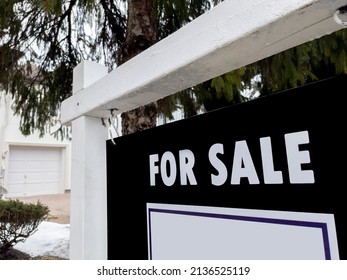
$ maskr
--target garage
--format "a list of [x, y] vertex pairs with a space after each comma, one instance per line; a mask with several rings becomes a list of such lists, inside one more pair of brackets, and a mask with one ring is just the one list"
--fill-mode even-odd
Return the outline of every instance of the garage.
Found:
[[10, 146], [9, 153], [9, 161], [7, 173], [7, 184], [8, 196], [13, 197], [39, 195], [52, 194], [56, 194], [64, 192], [63, 159], [63, 148], [59, 147], [19, 146]]

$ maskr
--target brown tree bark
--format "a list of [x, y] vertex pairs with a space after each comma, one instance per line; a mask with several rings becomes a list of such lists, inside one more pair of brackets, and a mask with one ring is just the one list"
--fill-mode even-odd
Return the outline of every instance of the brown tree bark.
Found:
[[[143, 51], [157, 42], [157, 14], [155, 4], [155, 0], [128, 0], [128, 23], [125, 41], [121, 49], [119, 65], [127, 61]], [[121, 116], [122, 120], [122, 134], [125, 135], [156, 126], [157, 107], [156, 103], [151, 103], [149, 104], [122, 114]]]

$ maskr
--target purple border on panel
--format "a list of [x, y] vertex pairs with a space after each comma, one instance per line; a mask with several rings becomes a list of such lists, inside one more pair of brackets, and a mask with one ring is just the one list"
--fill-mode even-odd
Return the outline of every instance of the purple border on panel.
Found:
[[149, 255], [149, 259], [152, 260], [152, 247], [151, 224], [151, 214], [156, 212], [157, 213], [162, 213], [171, 214], [192, 216], [212, 218], [223, 219], [235, 220], [242, 221], [255, 222], [275, 224], [284, 225], [304, 227], [319, 228], [322, 230], [323, 244], [324, 242], [325, 260], [331, 260], [331, 255], [329, 241], [328, 233], [327, 224], [322, 222], [315, 222], [303, 221], [280, 219], [272, 218], [256, 217], [224, 214], [208, 213], [199, 212], [176, 210], [162, 209], [148, 208], [149, 216], [148, 215], [149, 229], [149, 246], [150, 250]]

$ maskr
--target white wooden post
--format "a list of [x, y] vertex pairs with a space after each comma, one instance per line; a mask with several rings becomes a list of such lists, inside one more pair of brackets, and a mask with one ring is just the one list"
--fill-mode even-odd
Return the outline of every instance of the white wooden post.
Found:
[[[107, 221], [106, 217], [107, 213], [106, 200], [106, 151], [107, 129], [103, 126], [100, 118], [83, 116], [72, 121], [72, 173], [70, 227], [70, 259], [91, 259], [98, 260], [107, 259]], [[74, 69], [73, 78], [73, 93], [76, 94], [80, 91], [109, 73], [107, 68], [93, 62], [83, 61]]]
[[107, 138], [107, 129], [102, 126], [100, 118], [110, 117], [110, 111], [116, 108], [119, 114], [157, 100], [225, 73], [298, 45], [341, 29], [346, 26], [344, 13], [340, 15], [336, 11], [341, 7], [346, 5], [346, 0], [288, 0], [284, 1], [272, 0], [226, 0], [207, 13], [196, 19], [179, 30], [115, 69], [107, 75], [107, 68], [91, 62], [83, 62], [76, 67], [74, 74], [74, 95], [62, 103], [61, 112], [61, 120], [63, 124], [72, 123], [73, 130], [72, 151], [71, 223], [70, 252], [70, 259], [107, 259], [107, 238], [106, 177], [105, 141]]

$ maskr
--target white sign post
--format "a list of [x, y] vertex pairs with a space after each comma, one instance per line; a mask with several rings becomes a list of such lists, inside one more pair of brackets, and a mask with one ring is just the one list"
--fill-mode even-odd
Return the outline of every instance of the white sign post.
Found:
[[72, 123], [73, 127], [72, 160], [71, 215], [71, 226], [70, 259], [107, 259], [106, 220], [105, 141], [107, 130], [102, 126], [100, 118], [107, 118], [111, 116], [111, 111], [115, 109], [120, 113], [136, 108], [212, 78], [298, 45], [336, 31], [346, 26], [336, 20], [336, 11], [347, 4], [346, 0], [288, 0], [284, 1], [272, 0], [226, 0], [208, 12], [109, 73], [97, 65], [83, 64], [83, 71], [77, 70], [78, 79], [74, 79], [74, 95], [62, 103], [61, 120], [63, 124]]
[[[72, 142], [72, 176], [70, 226], [70, 259], [107, 259], [107, 243], [106, 232], [107, 228], [106, 219], [106, 151], [105, 142], [107, 139], [107, 129], [101, 125], [101, 119], [87, 116], [82, 116], [72, 121], [72, 129], [73, 133]], [[91, 84], [107, 74], [107, 68], [95, 63], [84, 61], [74, 69], [73, 86], [74, 95]]]

